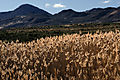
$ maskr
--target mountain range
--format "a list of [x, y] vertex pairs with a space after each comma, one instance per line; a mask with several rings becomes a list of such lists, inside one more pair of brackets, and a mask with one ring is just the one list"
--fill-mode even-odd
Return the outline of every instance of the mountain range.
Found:
[[41, 9], [39, 9], [39, 8], [29, 4], [24, 4], [20, 6], [19, 7], [12, 11], [4, 12], [0, 12], [0, 27], [28, 27], [32, 26], [53, 25], [59, 25], [70, 24], [87, 23], [99, 23], [116, 22], [120, 22], [120, 7], [116, 8], [115, 7], [99, 8], [93, 8], [93, 9], [82, 12], [77, 12], [71, 9], [66, 10], [62, 10], [62, 11], [58, 13], [53, 15], [49, 13], [48, 12]]

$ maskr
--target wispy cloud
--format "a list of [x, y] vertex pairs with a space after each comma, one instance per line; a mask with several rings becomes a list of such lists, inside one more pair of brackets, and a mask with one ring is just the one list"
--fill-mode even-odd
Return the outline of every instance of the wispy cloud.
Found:
[[66, 6], [59, 3], [60, 4], [54, 4], [53, 7], [56, 8], [65, 8]]
[[102, 3], [106, 3], [105, 4], [110, 2], [110, 0], [107, 0]]
[[50, 7], [52, 5], [48, 3], [47, 4], [46, 2], [45, 7]]

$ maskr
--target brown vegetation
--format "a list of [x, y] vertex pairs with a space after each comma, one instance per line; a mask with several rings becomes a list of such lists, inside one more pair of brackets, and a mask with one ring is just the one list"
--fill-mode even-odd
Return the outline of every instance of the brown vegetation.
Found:
[[115, 34], [114, 32], [110, 32], [106, 33], [97, 32], [93, 35], [88, 33], [83, 35], [79, 34], [75, 34], [59, 36], [51, 37], [47, 37], [44, 39], [42, 38], [38, 40], [24, 43], [19, 43], [18, 41], [14, 42], [4, 42], [0, 41], [0, 80], [5, 80], [9, 79], [18, 80], [26, 80], [30, 79], [37, 80], [119, 80], [120, 78], [120, 32], [116, 30]]

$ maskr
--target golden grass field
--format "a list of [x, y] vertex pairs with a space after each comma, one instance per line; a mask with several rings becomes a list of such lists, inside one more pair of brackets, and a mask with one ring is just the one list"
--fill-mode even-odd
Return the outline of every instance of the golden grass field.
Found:
[[96, 32], [95, 34], [89, 34], [91, 33], [80, 35], [82, 34], [76, 34], [66, 35], [51, 37], [42, 38], [29, 42], [24, 43], [20, 43], [18, 40], [15, 42], [8, 42], [0, 41], [0, 80], [120, 80], [120, 33], [117, 29], [116, 32], [112, 32], [112, 31], [104, 33], [100, 32]]

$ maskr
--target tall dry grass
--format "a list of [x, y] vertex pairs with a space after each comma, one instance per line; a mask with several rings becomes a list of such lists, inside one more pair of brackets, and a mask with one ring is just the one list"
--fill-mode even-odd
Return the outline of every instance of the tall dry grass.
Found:
[[120, 80], [120, 32], [116, 30], [115, 34], [114, 32], [103, 33], [101, 32], [97, 32], [93, 35], [88, 33], [83, 35], [77, 34], [59, 36], [51, 37], [47, 37], [44, 39], [42, 38], [38, 40], [30, 42], [24, 43], [19, 43], [19, 41], [13, 42], [4, 42], [0, 41], [0, 80], [51, 80]]

